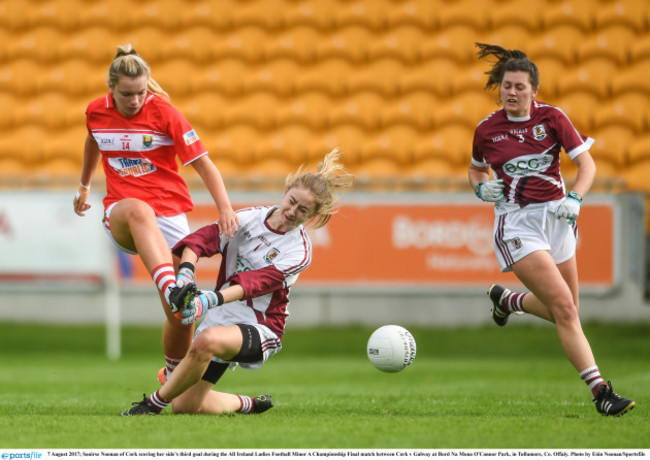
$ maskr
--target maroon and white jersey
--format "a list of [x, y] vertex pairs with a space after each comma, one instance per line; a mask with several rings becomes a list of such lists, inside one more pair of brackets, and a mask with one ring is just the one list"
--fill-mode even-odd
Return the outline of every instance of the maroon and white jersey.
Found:
[[499, 214], [532, 203], [541, 203], [560, 199], [565, 196], [565, 187], [560, 171], [560, 154], [563, 147], [571, 160], [588, 150], [594, 141], [578, 132], [565, 114], [559, 108], [533, 100], [530, 116], [518, 118], [508, 116], [504, 109], [498, 110], [480, 122], [475, 131], [473, 144], [472, 163], [480, 167], [490, 166], [496, 178], [503, 180], [505, 201], [496, 203], [495, 211]]
[[216, 223], [206, 226], [187, 236], [176, 245], [172, 252], [180, 256], [184, 247], [189, 247], [200, 257], [209, 257], [218, 253], [222, 254], [222, 260], [215, 290], [220, 290], [232, 284], [238, 284], [244, 289], [245, 295], [243, 299], [213, 308], [209, 311], [203, 321], [207, 321], [210, 326], [240, 324], [264, 324], [282, 339], [288, 314], [289, 295], [290, 287], [297, 281], [299, 273], [310, 265], [312, 258], [312, 247], [310, 239], [302, 225], [291, 231], [284, 233], [272, 230], [265, 221], [279, 207], [275, 206], [260, 206], [236, 211], [241, 223], [240, 227], [232, 238], [221, 237]]

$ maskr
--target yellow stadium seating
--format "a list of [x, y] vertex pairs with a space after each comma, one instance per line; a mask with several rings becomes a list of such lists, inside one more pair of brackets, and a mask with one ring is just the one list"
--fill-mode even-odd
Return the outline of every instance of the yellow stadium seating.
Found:
[[568, 71], [557, 78], [557, 85], [556, 87], [558, 96], [562, 96], [574, 91], [586, 91], [591, 92], [602, 99], [608, 98], [611, 92], [613, 78], [618, 71], [618, 67], [615, 62], [605, 58], [595, 58], [583, 62], [573, 67]]
[[354, 63], [366, 62], [369, 57], [369, 47], [373, 34], [369, 29], [361, 26], [350, 26], [339, 29], [337, 29], [330, 33], [322, 33], [319, 40], [316, 41], [315, 46], [317, 59], [321, 60], [333, 58], [349, 60]]
[[639, 136], [635, 137], [631, 142], [629, 150], [629, 155], [630, 167], [625, 169], [631, 169], [635, 168], [637, 162], [650, 161], [650, 134], [646, 133], [646, 134]]
[[484, 89], [490, 62], [476, 60], [476, 41], [524, 50], [541, 70], [540, 100], [556, 105], [566, 112], [579, 131], [598, 140], [592, 151], [599, 167], [598, 176], [608, 177], [650, 161], [645, 135], [650, 126], [650, 16], [647, 0], [354, 0], [166, 0], [142, 2], [131, 0], [7, 0], [0, 2], [0, 104], [10, 109], [0, 113], [0, 165], [16, 170], [17, 154], [27, 173], [77, 176], [85, 131], [84, 110], [88, 102], [107, 93], [105, 76], [118, 45], [130, 42], [151, 66], [153, 76], [170, 95], [173, 103], [189, 119], [227, 179], [240, 176], [255, 181], [264, 176], [282, 177], [302, 162], [314, 163], [335, 146], [344, 148], [347, 163], [366, 178], [398, 176], [415, 184], [425, 184], [428, 177], [465, 183], [475, 124], [499, 107]]
[[647, 32], [650, 9], [647, 1], [629, 0], [616, 0], [609, 2], [604, 2], [601, 7], [595, 9], [595, 27], [599, 29], [615, 25], [621, 25], [627, 28], [630, 28], [636, 32]]
[[0, 132], [11, 128], [19, 122], [19, 120], [16, 114], [15, 108], [19, 107], [16, 96], [8, 91], [2, 91], [0, 94], [0, 107], [3, 107], [3, 110], [0, 110]]
[[495, 111], [502, 107], [496, 104], [495, 100], [483, 90], [477, 91], [468, 91], [458, 94], [447, 99], [437, 106], [434, 117], [435, 123], [435, 127], [438, 129], [450, 124], [454, 124], [463, 125], [473, 132], [479, 122]]
[[381, 116], [381, 110], [385, 105], [387, 99], [381, 95], [374, 91], [360, 91], [343, 98], [338, 98], [330, 103], [329, 118], [329, 123], [334, 126], [345, 124], [352, 125], [357, 125], [366, 130], [375, 130], [379, 128], [382, 121]]
[[553, 2], [545, 8], [541, 8], [538, 12], [541, 22], [542, 28], [547, 29], [555, 28], [559, 25], [567, 25], [578, 28], [585, 32], [592, 30], [594, 26], [594, 11], [595, 9], [593, 0], [560, 0], [562, 1]]
[[438, 23], [440, 28], [444, 30], [449, 27], [458, 26], [468, 26], [476, 32], [484, 31], [489, 25], [489, 10], [492, 4], [488, 1], [462, 0], [447, 3], [444, 7], [439, 9], [438, 14]]
[[418, 27], [423, 30], [433, 30], [438, 28], [438, 13], [444, 5], [444, 0], [410, 0], [404, 1], [400, 0], [389, 3], [386, 12], [386, 24], [389, 29], [406, 25], [412, 25]]
[[611, 76], [611, 90], [613, 96], [617, 96], [626, 92], [641, 92], [650, 93], [650, 57], [619, 69], [615, 74]]
[[630, 143], [635, 136], [633, 129], [626, 126], [618, 125], [612, 125], [600, 129], [592, 136], [596, 141], [590, 150], [594, 159], [608, 163], [616, 168], [620, 168], [619, 171], [623, 169], [629, 163], [629, 147]]
[[477, 40], [477, 34], [473, 27], [464, 24], [459, 24], [455, 25], [450, 25], [446, 28], [432, 31], [424, 40], [421, 46], [421, 59], [425, 60], [432, 59], [440, 59], [445, 58], [453, 60], [460, 65], [464, 65], [475, 60], [475, 54], [476, 50], [474, 44]]
[[411, 126], [405, 125], [394, 125], [385, 128], [371, 135], [366, 135], [362, 140], [359, 159], [363, 165], [370, 161], [382, 158], [391, 161], [391, 163], [397, 166], [407, 166], [413, 159], [413, 151], [419, 134], [417, 129]]
[[292, 124], [302, 124], [313, 129], [323, 129], [330, 123], [340, 123], [344, 120], [335, 119], [334, 114], [336, 106], [330, 97], [320, 92], [309, 92], [300, 94], [290, 98], [276, 99], [272, 106], [267, 107], [268, 115], [274, 118], [274, 126], [282, 126]]
[[[497, 31], [503, 28], [512, 26], [525, 28], [531, 35], [536, 34], [542, 26], [540, 14], [541, 10], [549, 7], [538, 1], [526, 2], [525, 7], [525, 14], [510, 1], [498, 1], [493, 3], [487, 11], [490, 28]], [[516, 42], [518, 46], [522, 46], [518, 44], [525, 42]]]
[[602, 57], [614, 61], [617, 65], [622, 66], [626, 64], [629, 60], [629, 45], [635, 41], [636, 35], [632, 29], [628, 27], [619, 25], [615, 25], [600, 29], [597, 32], [586, 37], [584, 41], [577, 46], [577, 58], [580, 63], [589, 59]]
[[386, 58], [396, 59], [408, 63], [418, 62], [422, 56], [420, 49], [421, 44], [427, 35], [422, 30], [414, 26], [400, 26], [376, 36], [369, 44], [368, 49], [368, 60], [374, 60]]
[[593, 119], [594, 113], [599, 104], [599, 99], [597, 95], [591, 92], [583, 91], [572, 91], [557, 99], [553, 99], [553, 104], [560, 108], [567, 115], [578, 131], [585, 135], [589, 135], [593, 137]]
[[375, 30], [381, 30], [385, 28], [387, 24], [385, 13], [390, 3], [389, 0], [351, 0], [341, 3], [333, 8], [334, 27], [339, 28], [354, 25], [360, 25]]
[[414, 91], [402, 95], [396, 98], [389, 99], [385, 102], [380, 99], [374, 107], [370, 105], [365, 109], [376, 117], [379, 113], [380, 124], [382, 127], [400, 124], [412, 126], [420, 130], [429, 130], [436, 124], [436, 115], [441, 102], [439, 98], [430, 92], [424, 91]]
[[320, 41], [321, 36], [317, 29], [307, 26], [296, 26], [284, 30], [267, 38], [259, 34], [259, 30], [250, 32], [257, 34], [260, 39], [256, 44], [252, 39], [245, 43], [244, 49], [258, 49], [262, 50], [264, 59], [270, 60], [287, 58], [296, 60], [302, 63], [307, 63], [312, 62], [318, 58], [317, 45]]
[[628, 44], [630, 61], [633, 65], [634, 64], [641, 61], [650, 59], [650, 34], [643, 34], [635, 39], [632, 43]]
[[437, 130], [430, 132], [418, 139], [414, 149], [414, 161], [419, 162], [430, 159], [443, 160], [456, 167], [468, 167], [471, 160], [473, 133], [473, 129], [463, 124], [449, 124]]
[[335, 20], [336, 8], [333, 7], [331, 0], [311, 0], [309, 1], [301, 1], [289, 2], [285, 7], [282, 13], [285, 21], [285, 27], [291, 27], [300, 25], [304, 25], [317, 28], [322, 31], [329, 31], [333, 29], [335, 24]]
[[560, 60], [566, 65], [571, 65], [575, 63], [576, 59], [576, 49], [578, 44], [584, 41], [586, 35], [583, 29], [578, 26], [571, 24], [560, 24], [544, 30], [541, 34], [534, 36], [526, 46], [526, 52], [531, 58], [538, 59], [545, 57], [549, 57]]
[[454, 80], [458, 77], [461, 72], [461, 66], [454, 60], [445, 57], [441, 58], [430, 58], [418, 64], [406, 67], [400, 77], [400, 88], [402, 93], [406, 93], [416, 91], [431, 92], [438, 97], [443, 98], [448, 97], [451, 93], [451, 87]]
[[[501, 46], [507, 49], [519, 49], [523, 48], [522, 44], [527, 44], [534, 35], [533, 29], [533, 25], [526, 25], [518, 23], [505, 23], [481, 34], [476, 41], [483, 43], [487, 43]], [[508, 6], [508, 10], [512, 10], [512, 6]], [[517, 12], [517, 17], [523, 16]], [[536, 4], [536, 2], [531, 2], [531, 4]]]
[[593, 111], [594, 129], [599, 130], [614, 125], [620, 125], [626, 127], [632, 128], [636, 134], [641, 134], [647, 131], [650, 118], [650, 94], [637, 92], [628, 92], [610, 99], [605, 103], [596, 107]]
[[400, 77], [404, 72], [405, 65], [398, 60], [387, 58], [372, 61], [362, 66], [357, 66], [354, 71], [347, 76], [347, 91], [352, 93], [365, 90], [374, 91], [386, 97], [393, 97], [400, 93]]

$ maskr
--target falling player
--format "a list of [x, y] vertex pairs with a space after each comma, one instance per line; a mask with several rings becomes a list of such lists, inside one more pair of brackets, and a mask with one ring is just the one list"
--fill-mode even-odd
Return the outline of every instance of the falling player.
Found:
[[177, 284], [194, 285], [194, 266], [200, 258], [221, 254], [222, 260], [215, 291], [202, 291], [192, 300], [190, 308], [183, 310], [184, 321], [190, 323], [205, 315], [187, 355], [171, 374], [158, 374], [163, 386], [121, 415], [158, 414], [171, 402], [173, 412], [217, 414], [226, 412], [259, 413], [272, 407], [270, 395], [252, 397], [219, 392], [212, 389], [228, 367], [237, 364], [243, 368], [256, 369], [280, 350], [288, 312], [290, 287], [296, 282], [298, 275], [310, 265], [312, 257], [311, 244], [303, 224], [312, 223], [315, 228], [324, 226], [335, 211], [339, 192], [350, 187], [352, 178], [339, 162], [339, 153], [335, 150], [325, 156], [316, 173], [298, 172], [287, 177], [283, 198], [279, 205], [254, 207], [236, 211], [242, 224], [233, 237], [221, 237], [217, 223], [202, 228], [182, 239], [174, 249], [174, 253], [182, 257]]

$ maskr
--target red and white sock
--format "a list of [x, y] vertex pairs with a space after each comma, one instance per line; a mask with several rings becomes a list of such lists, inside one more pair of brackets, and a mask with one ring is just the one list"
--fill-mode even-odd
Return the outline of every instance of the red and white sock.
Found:
[[178, 364], [182, 361], [183, 357], [173, 357], [166, 355], [165, 354], [166, 370], [166, 375], [169, 376], [175, 369]]
[[242, 395], [238, 395], [236, 396], [240, 399], [241, 405], [241, 407], [237, 412], [244, 414], [251, 414], [254, 408], [254, 399], [251, 397]]
[[506, 311], [511, 313], [518, 312], [524, 312], [523, 305], [523, 299], [529, 293], [508, 292], [501, 302], [501, 307]]
[[169, 402], [165, 400], [160, 396], [159, 391], [156, 391], [149, 396], [148, 401], [149, 405], [155, 409], [159, 413], [166, 408], [169, 404]]
[[598, 394], [598, 391], [602, 385], [606, 385], [606, 384], [599, 371], [598, 366], [592, 366], [580, 372], [580, 376], [585, 382], [591, 391], [594, 397]]
[[167, 302], [169, 303], [169, 297], [171, 288], [175, 286], [176, 275], [175, 274], [173, 264], [169, 263], [165, 263], [158, 266], [152, 271], [152, 277], [157, 287], [163, 294]]

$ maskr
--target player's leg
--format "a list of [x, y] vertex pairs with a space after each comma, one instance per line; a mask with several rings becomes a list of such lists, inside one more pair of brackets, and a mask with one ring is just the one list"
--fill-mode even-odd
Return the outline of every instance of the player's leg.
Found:
[[[575, 256], [567, 261], [557, 265], [558, 270], [570, 289], [573, 299], [573, 303], [577, 313], [579, 310], [579, 287], [577, 265]], [[536, 296], [532, 293], [527, 293], [523, 298], [522, 302], [523, 310], [528, 313], [551, 322], [555, 323], [555, 320], [549, 308]]]
[[217, 356], [224, 360], [228, 361], [238, 354], [242, 346], [242, 335], [238, 325], [222, 326], [208, 327], [196, 336], [187, 354], [159, 391], [160, 397], [167, 401], [171, 401], [196, 383], [200, 381], [213, 357]]
[[169, 245], [160, 229], [153, 209], [146, 203], [140, 200], [128, 198], [121, 201], [112, 207], [109, 215], [110, 221], [110, 232], [116, 243], [122, 247], [137, 253], [152, 276], [158, 288], [162, 306], [167, 318], [163, 328], [163, 348], [168, 369], [173, 370], [174, 363], [180, 362], [189, 348], [194, 330], [193, 326], [184, 326], [173, 314], [169, 306], [169, 297], [175, 285], [175, 270], [178, 260], [173, 260]]
[[[578, 309], [574, 301], [574, 295], [549, 253], [545, 251], [537, 251], [516, 262], [512, 266], [514, 273], [518, 278], [542, 304], [546, 306], [556, 325], [559, 339], [565, 353], [574, 366], [579, 371], [595, 365], [594, 358], [589, 344], [583, 332], [578, 315]], [[564, 266], [568, 270], [570, 266]]]

